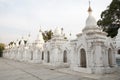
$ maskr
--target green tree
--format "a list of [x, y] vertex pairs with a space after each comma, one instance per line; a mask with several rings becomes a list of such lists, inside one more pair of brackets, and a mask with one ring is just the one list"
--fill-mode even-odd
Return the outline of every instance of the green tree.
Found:
[[112, 0], [112, 1], [105, 11], [104, 10], [101, 14], [101, 19], [98, 20], [97, 24], [102, 27], [103, 31], [107, 32], [109, 34], [107, 36], [113, 37], [112, 38], [116, 36], [118, 32], [118, 30], [120, 27], [120, 0]]
[[12, 41], [8, 44], [9, 46], [14, 44], [14, 42]]
[[[45, 42], [46, 42], [51, 39], [53, 35], [53, 31], [51, 30], [45, 30], [47, 31], [42, 32], [43, 38]], [[64, 33], [64, 39], [68, 39], [67, 38]]]
[[45, 41], [46, 42], [52, 38], [53, 34], [52, 30], [50, 30], [42, 32], [43, 38]]
[[26, 45], [27, 44], [27, 40], [24, 40], [24, 44]]
[[2, 57], [3, 50], [5, 49], [5, 45], [2, 43], [0, 43], [0, 57]]

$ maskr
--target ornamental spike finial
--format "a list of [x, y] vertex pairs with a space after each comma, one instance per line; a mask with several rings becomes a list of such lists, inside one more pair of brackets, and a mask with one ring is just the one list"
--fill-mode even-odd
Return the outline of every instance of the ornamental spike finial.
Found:
[[91, 5], [90, 0], [89, 1], [89, 5], [88, 12], [92, 12], [92, 10], [90, 5], [90, 3]]

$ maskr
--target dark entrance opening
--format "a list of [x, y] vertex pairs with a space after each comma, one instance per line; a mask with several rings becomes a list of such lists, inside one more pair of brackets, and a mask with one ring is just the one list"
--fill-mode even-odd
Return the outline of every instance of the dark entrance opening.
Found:
[[111, 68], [112, 66], [112, 51], [109, 47], [108, 52], [108, 63]]
[[86, 53], [84, 49], [81, 49], [80, 52], [81, 56], [80, 54], [80, 60], [81, 58], [80, 62], [80, 66], [86, 68], [87, 67], [86, 62]]
[[47, 55], [47, 63], [51, 62], [50, 61], [50, 54], [48, 50]]
[[44, 52], [42, 50], [42, 60], [44, 60]]
[[63, 54], [63, 62], [66, 63], [67, 63], [67, 51], [65, 50]]

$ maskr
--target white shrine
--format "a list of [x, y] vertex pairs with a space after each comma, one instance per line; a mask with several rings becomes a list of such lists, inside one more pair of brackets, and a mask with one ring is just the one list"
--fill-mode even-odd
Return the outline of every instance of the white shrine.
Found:
[[[120, 62], [120, 27], [118, 30], [118, 33], [115, 39], [115, 42], [113, 43], [115, 43], [116, 55], [115, 55], [117, 60], [119, 60]], [[120, 65], [120, 64], [119, 63], [119, 65]]]
[[[3, 57], [16, 60], [21, 61], [36, 63], [41, 63], [41, 64], [53, 66], [57, 68], [69, 68], [75, 71], [87, 73], [100, 74], [111, 73], [115, 71], [117, 67], [116, 60], [115, 56], [116, 50], [114, 43], [114, 41], [110, 38], [105, 36], [108, 35], [104, 32], [102, 32], [101, 28], [97, 26], [96, 20], [95, 19], [92, 15], [92, 10], [90, 6], [89, 5], [88, 13], [89, 13], [88, 17], [86, 21], [86, 24], [83, 30], [82, 29], [82, 33], [77, 34], [77, 38], [74, 40], [68, 40], [63, 38], [65, 37], [62, 30], [58, 27], [55, 29], [52, 37], [53, 38], [46, 42], [44, 42], [41, 29], [40, 31], [39, 29], [39, 33], [36, 40], [35, 39], [35, 43], [32, 43], [30, 40], [30, 35], [28, 36], [26, 45], [23, 41], [24, 41], [24, 39], [23, 37], [21, 41], [19, 46], [19, 41], [16, 42], [16, 46], [14, 43], [12, 46], [7, 47], [5, 51], [4, 52]], [[118, 46], [119, 50], [120, 50], [120, 45]], [[118, 40], [118, 43], [120, 43], [120, 40]], [[117, 35], [120, 36], [120, 34]], [[120, 29], [119, 30], [120, 32]]]

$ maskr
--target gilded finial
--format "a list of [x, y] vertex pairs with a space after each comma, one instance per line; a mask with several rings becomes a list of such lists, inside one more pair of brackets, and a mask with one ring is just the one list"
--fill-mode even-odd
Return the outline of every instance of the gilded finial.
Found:
[[89, 1], [89, 5], [88, 12], [92, 12], [92, 10], [90, 4], [90, 0]]

